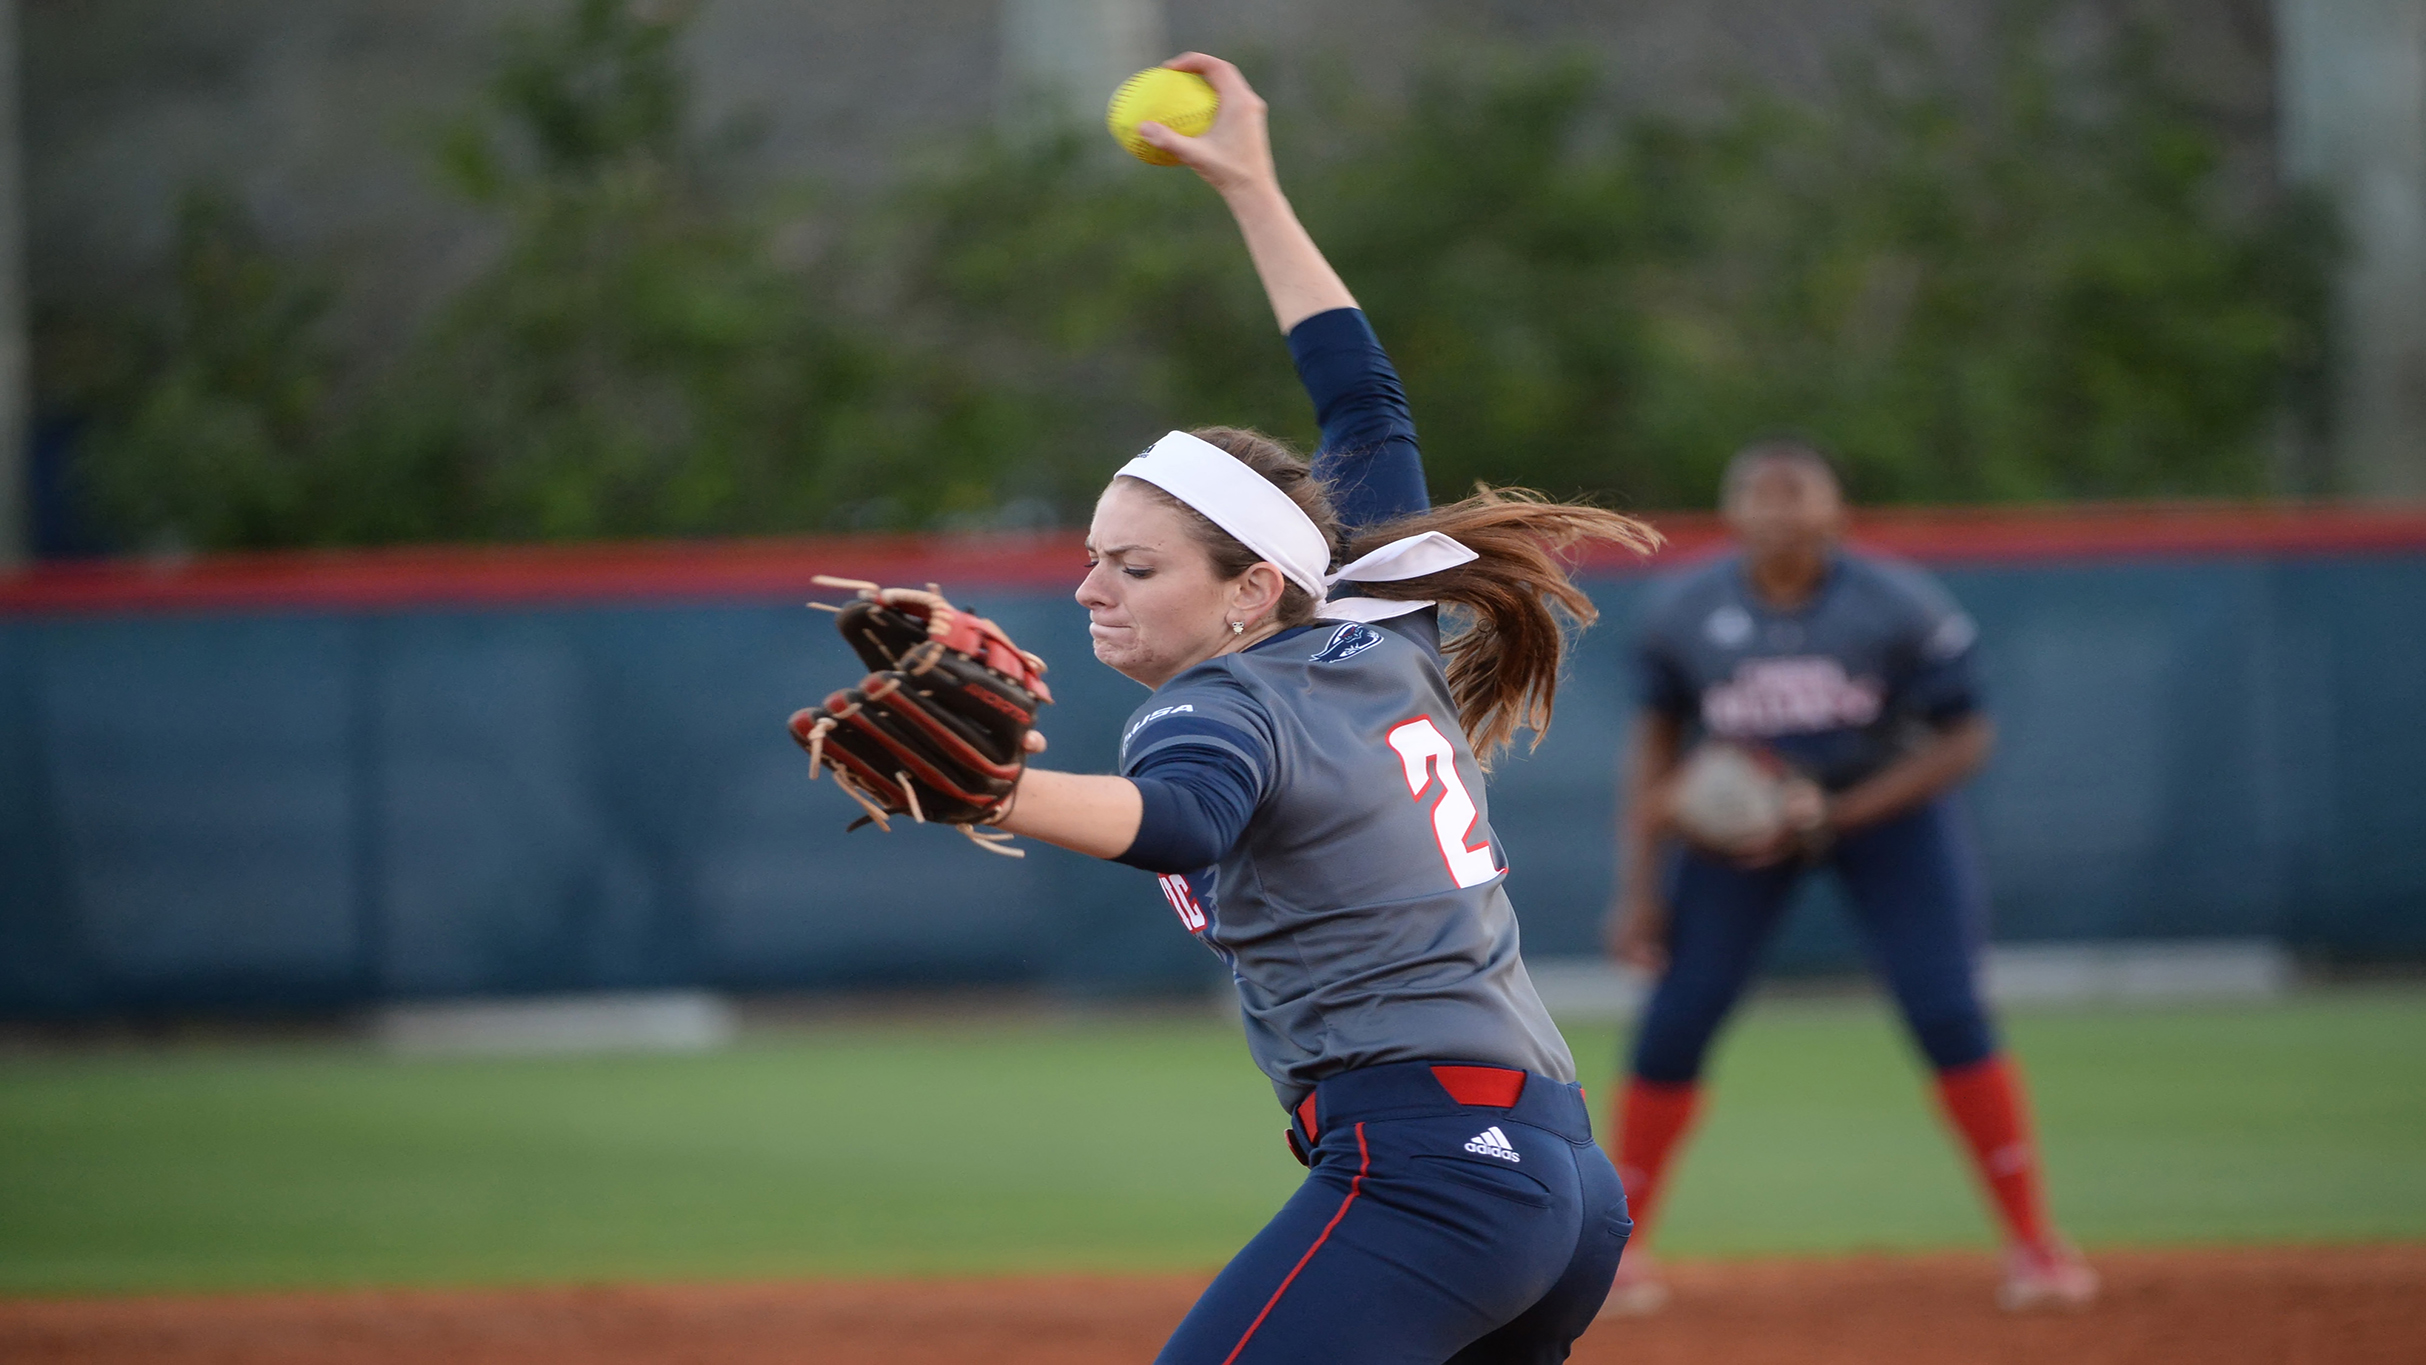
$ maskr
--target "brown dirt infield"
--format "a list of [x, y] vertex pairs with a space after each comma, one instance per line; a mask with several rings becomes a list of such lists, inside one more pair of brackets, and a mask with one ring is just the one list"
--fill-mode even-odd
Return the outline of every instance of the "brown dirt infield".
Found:
[[[349, 1293], [0, 1301], [0, 1362], [90, 1365], [480, 1365], [561, 1361], [616, 1365], [750, 1365], [775, 1362], [841, 1365], [931, 1361], [1069, 1365], [1148, 1361], [1203, 1282], [1201, 1278], [1042, 1278]], [[1938, 1363], [2210, 1365], [2426, 1362], [2426, 1246], [2108, 1253], [2095, 1258], [2109, 1287], [2103, 1303], [2084, 1313], [2008, 1317], [1989, 1305], [1994, 1269], [1984, 1256], [1948, 1255], [1690, 1264], [1675, 1268], [1676, 1300], [1661, 1316], [1601, 1324], [1578, 1346], [1576, 1361], [1631, 1365], [1934, 1365]]]

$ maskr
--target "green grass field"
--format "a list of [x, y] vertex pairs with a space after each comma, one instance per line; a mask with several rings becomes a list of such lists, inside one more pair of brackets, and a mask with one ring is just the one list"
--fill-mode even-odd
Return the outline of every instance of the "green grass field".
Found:
[[[0, 1061], [0, 1293], [54, 1293], [285, 1286], [1212, 1267], [1245, 1239], [1296, 1182], [1276, 1107], [1228, 1024], [1117, 1017], [1061, 1023], [841, 1027], [765, 1037], [714, 1056], [510, 1061], [390, 1061], [341, 1044], [50, 1055]], [[2036, 1085], [2056, 1206], [2085, 1244], [2426, 1238], [2426, 992], [2336, 992], [2269, 1007], [2019, 1015], [2008, 1030]], [[1662, 1250], [1687, 1255], [1986, 1245], [1987, 1226], [1894, 1026], [1874, 1003], [1769, 1003], [1750, 1012], [1721, 1050], [1712, 1115], [1685, 1164], [1663, 1231]], [[1614, 1028], [1569, 1030], [1597, 1100], [1617, 1052]]]

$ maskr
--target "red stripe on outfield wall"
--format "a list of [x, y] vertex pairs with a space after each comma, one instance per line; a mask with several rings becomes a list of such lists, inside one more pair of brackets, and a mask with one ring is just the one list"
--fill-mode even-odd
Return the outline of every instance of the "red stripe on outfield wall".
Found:
[[[803, 539], [302, 551], [51, 563], [0, 577], [0, 613], [108, 613], [147, 611], [428, 609], [541, 604], [832, 599], [810, 581], [819, 573], [901, 584], [936, 582], [955, 592], [1072, 590], [1083, 573], [1083, 545], [1073, 532], [1012, 536], [864, 536]], [[2241, 555], [2307, 555], [2426, 552], [2426, 507], [2268, 506], [2222, 504], [2132, 504], [1980, 509], [1882, 509], [1858, 514], [1853, 539], [1870, 548], [1938, 565]], [[1723, 546], [1724, 530], [1709, 513], [1644, 513], [1668, 538], [1668, 547], [1650, 561], [1617, 552], [1589, 556], [1587, 570], [1626, 574], [1678, 561]]]
[[1221, 1365], [1233, 1365], [1257, 1331], [1294, 1280], [1339, 1224], [1360, 1193], [1362, 1183], [1369, 1170], [1369, 1154], [1364, 1131], [1364, 1123], [1358, 1122], [1354, 1130], [1360, 1153], [1360, 1169], [1352, 1179], [1350, 1191], [1330, 1221], [1273, 1293]]
[[[2282, 556], [2426, 552], [2426, 506], [2265, 505], [2208, 503], [2120, 503], [1980, 508], [1884, 508], [1855, 513], [1850, 539], [1866, 548], [1934, 565], [2253, 555]], [[1654, 567], [1722, 549], [1728, 539], [1723, 525], [1713, 513], [1646, 514], [1668, 542], [1650, 564]], [[1603, 550], [1587, 558], [1591, 570], [1622, 572], [1645, 564], [1638, 556]]]
[[1881, 509], [1856, 519], [1856, 534], [1876, 536], [1883, 547], [1917, 560], [1947, 562], [2013, 559], [2123, 557], [2141, 555], [2194, 556], [2256, 552], [2293, 555], [2426, 551], [2426, 503], [2401, 506], [2310, 505], [2249, 505], [2184, 503], [2088, 505], [2006, 509]]
[[0, 612], [250, 609], [403, 609], [556, 603], [727, 600], [839, 600], [847, 594], [813, 584], [819, 574], [902, 585], [935, 582], [958, 588], [1073, 589], [1085, 571], [1083, 544], [1074, 533], [1043, 535], [952, 537], [874, 536], [789, 540], [613, 543], [569, 546], [422, 547], [213, 555], [170, 560], [98, 560], [47, 564], [0, 580]]

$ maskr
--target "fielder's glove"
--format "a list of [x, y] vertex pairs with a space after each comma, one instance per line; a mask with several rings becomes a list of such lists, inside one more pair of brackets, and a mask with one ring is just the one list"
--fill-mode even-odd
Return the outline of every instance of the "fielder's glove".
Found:
[[1697, 746], [1680, 766], [1671, 798], [1671, 815], [1680, 834], [1705, 849], [1739, 861], [1753, 856], [1817, 858], [1826, 852], [1833, 837], [1824, 819], [1824, 800], [1812, 783], [1769, 750], [1714, 739]]
[[1021, 851], [1000, 846], [1012, 836], [977, 828], [1000, 820], [1024, 768], [1035, 713], [1051, 700], [1042, 659], [1020, 648], [994, 623], [955, 608], [935, 590], [885, 589], [872, 583], [817, 577], [820, 585], [856, 589], [857, 600], [837, 610], [837, 628], [872, 671], [862, 682], [790, 717], [789, 730], [810, 756], [811, 779], [826, 771], [867, 813], [849, 828], [872, 822], [889, 831], [893, 815], [956, 827], [988, 851], [1023, 857]]

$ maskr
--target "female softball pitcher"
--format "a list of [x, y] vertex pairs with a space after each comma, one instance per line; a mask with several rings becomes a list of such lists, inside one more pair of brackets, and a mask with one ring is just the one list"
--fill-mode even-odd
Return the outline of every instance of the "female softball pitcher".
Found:
[[[1156, 873], [1179, 920], [1232, 969], [1251, 1048], [1291, 1118], [1289, 1142], [1312, 1172], [1269, 1225], [1227, 1266], [1162, 1351], [1163, 1362], [1559, 1362], [1599, 1309], [1630, 1231], [1620, 1180], [1593, 1140], [1570, 1053], [1526, 977], [1481, 766], [1521, 728], [1547, 725], [1563, 646], [1559, 610], [1588, 621], [1593, 610], [1551, 553], [1589, 538], [1648, 548], [1650, 530], [1610, 512], [1494, 492], [1429, 509], [1414, 432], [1397, 378], [1350, 294], [1295, 218], [1273, 171], [1262, 102], [1231, 64], [1193, 53], [1169, 64], [1205, 76], [1222, 100], [1217, 123], [1197, 139], [1148, 123], [1143, 134], [1206, 179], [1233, 211], [1324, 429], [1312, 466], [1265, 437], [1224, 427], [1169, 435], [1122, 468], [1098, 500], [1087, 540], [1091, 566], [1079, 589], [1098, 659], [1154, 691], [1124, 726], [1119, 777], [1027, 769], [1000, 828]], [[1443, 643], [1438, 604], [1461, 606], [1472, 624]]]

